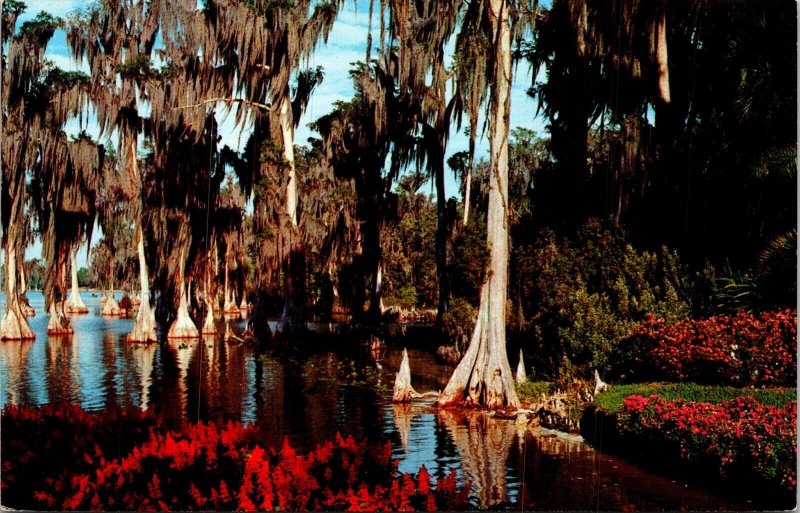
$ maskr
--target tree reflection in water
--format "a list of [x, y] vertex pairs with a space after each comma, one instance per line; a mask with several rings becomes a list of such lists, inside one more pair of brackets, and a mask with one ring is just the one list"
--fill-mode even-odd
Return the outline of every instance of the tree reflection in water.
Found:
[[30, 387], [24, 386], [24, 382], [28, 379], [29, 367], [28, 368], [29, 353], [33, 344], [28, 341], [3, 341], [0, 345], [0, 351], [2, 354], [2, 360], [6, 366], [5, 373], [7, 382], [2, 384], [2, 390], [7, 391], [6, 404], [19, 405], [26, 404], [29, 400], [27, 393]]
[[147, 410], [150, 403], [150, 389], [153, 377], [153, 362], [156, 348], [156, 344], [131, 344], [131, 351], [139, 377], [139, 386], [141, 390], [139, 405], [140, 409]]
[[165, 345], [175, 358], [178, 371], [178, 377], [177, 384], [179, 396], [181, 418], [187, 418], [188, 414], [189, 394], [189, 383], [187, 382], [189, 367], [192, 358], [198, 345], [198, 340], [171, 340], [167, 339]]
[[408, 454], [409, 444], [409, 433], [411, 429], [411, 423], [414, 416], [419, 412], [408, 403], [393, 403], [394, 423], [400, 438], [401, 444], [405, 453]]
[[[48, 380], [46, 384], [49, 402], [58, 403], [67, 403], [73, 401], [77, 395], [78, 385], [72, 368], [77, 368], [77, 355], [70, 337], [60, 336], [48, 336], [46, 346]], [[13, 394], [17, 387], [12, 386], [11, 376], [9, 374], [9, 382], [2, 384], [9, 394]], [[9, 363], [9, 372], [14, 366]], [[22, 391], [26, 389], [18, 389]]]
[[442, 409], [438, 413], [438, 420], [447, 430], [455, 444], [461, 458], [463, 468], [471, 479], [474, 491], [478, 499], [480, 508], [487, 508], [509, 502], [507, 482], [507, 462], [511, 445], [514, 441], [516, 427], [512, 421], [494, 419], [484, 413]]

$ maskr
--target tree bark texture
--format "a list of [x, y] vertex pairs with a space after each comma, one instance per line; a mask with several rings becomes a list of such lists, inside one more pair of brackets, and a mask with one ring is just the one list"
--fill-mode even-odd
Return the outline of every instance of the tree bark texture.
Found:
[[178, 288], [180, 296], [176, 319], [173, 322], [167, 334], [167, 339], [195, 339], [200, 338], [200, 334], [189, 314], [188, 309], [188, 299], [187, 286], [185, 282], [185, 256], [186, 250], [182, 249], [180, 253], [179, 272], [179, 281]]
[[155, 314], [154, 308], [150, 307], [150, 295], [148, 274], [144, 251], [144, 240], [141, 225], [138, 230], [137, 251], [139, 263], [140, 277], [140, 304], [135, 323], [133, 329], [126, 339], [130, 342], [157, 342]]
[[506, 0], [488, 0], [489, 18], [494, 37], [494, 84], [492, 90], [490, 120], [491, 137], [490, 148], [491, 153], [487, 223], [487, 236], [489, 251], [489, 268], [482, 288], [478, 317], [469, 348], [454, 372], [439, 400], [440, 405], [457, 404], [478, 405], [494, 409], [506, 407], [518, 408], [519, 403], [506, 351], [506, 307], [508, 276], [509, 232], [507, 215], [508, 179], [508, 144], [511, 74], [511, 37], [508, 16], [508, 5]]
[[16, 269], [17, 264], [16, 249], [16, 235], [18, 230], [12, 227], [8, 230], [5, 251], [6, 273], [6, 312], [0, 324], [0, 340], [33, 340], [35, 336], [29, 326], [26, 318], [21, 308], [18, 295], [16, 288], [17, 284]]
[[88, 313], [88, 309], [83, 302], [79, 294], [77, 259], [77, 243], [76, 247], [72, 249], [70, 256], [71, 274], [71, 287], [70, 294], [65, 304], [65, 311], [70, 314], [84, 314]]

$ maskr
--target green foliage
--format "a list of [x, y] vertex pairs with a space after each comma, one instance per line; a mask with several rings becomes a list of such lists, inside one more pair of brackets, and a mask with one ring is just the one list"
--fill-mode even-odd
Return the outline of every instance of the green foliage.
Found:
[[781, 406], [796, 399], [796, 389], [790, 388], [768, 388], [760, 389], [725, 386], [702, 385], [693, 383], [672, 383], [668, 384], [654, 383], [636, 383], [621, 385], [611, 385], [608, 390], [599, 394], [596, 398], [596, 405], [601, 409], [611, 413], [619, 413], [622, 408], [623, 400], [632, 395], [647, 397], [654, 395], [670, 401], [681, 399], [688, 402], [703, 402], [715, 404], [741, 397], [753, 397], [760, 403], [767, 406]]
[[89, 287], [93, 285], [92, 281], [90, 279], [90, 274], [88, 268], [82, 267], [78, 269], [77, 275], [78, 281], [78, 286], [84, 288]]
[[397, 305], [407, 309], [416, 306], [430, 307], [434, 305], [438, 294], [435, 260], [436, 207], [428, 196], [417, 192], [422, 183], [416, 175], [409, 175], [402, 178], [398, 188], [398, 221], [384, 227], [382, 238], [385, 274], [384, 303], [388, 305]]
[[718, 277], [713, 283], [713, 297], [715, 305], [715, 311], [722, 313], [731, 313], [741, 310], [751, 312], [760, 301], [759, 295], [756, 284], [749, 275], [734, 271], [729, 265], [725, 275]]
[[[34, 19], [23, 23], [20, 28], [20, 34], [44, 34], [53, 32], [63, 24], [63, 19], [56, 17], [42, 10]], [[24, 4], [21, 4], [24, 9]]]
[[3, 3], [3, 14], [9, 13], [13, 14], [18, 15], [25, 11], [27, 6], [24, 2], [17, 0], [5, 0]]
[[[81, 82], [88, 82], [90, 78], [87, 74], [80, 71], [66, 71], [56, 66], [53, 66], [48, 69], [44, 82], [46, 87], [57, 87], [70, 88]], [[81, 134], [85, 134], [85, 130], [81, 130]], [[87, 133], [87, 137], [91, 138]]]
[[610, 355], [616, 346], [635, 329], [648, 313], [669, 319], [680, 319], [689, 315], [692, 284], [675, 251], [662, 247], [656, 252], [635, 250], [623, 237], [602, 229], [598, 221], [590, 221], [580, 231], [574, 241], [566, 238], [558, 239], [551, 231], [544, 231], [533, 245], [516, 249], [512, 257], [515, 307], [511, 326], [528, 353], [538, 358], [534, 368], [550, 376], [587, 377], [595, 367], [603, 373], [608, 368]]
[[152, 67], [150, 57], [146, 55], [140, 55], [116, 66], [116, 72], [124, 77], [131, 78], [146, 78], [154, 75], [155, 71]]
[[42, 261], [39, 258], [30, 260], [25, 263], [27, 275], [27, 288], [30, 290], [42, 290], [44, 286], [44, 281], [46, 273], [46, 270]]
[[474, 306], [479, 305], [479, 296], [488, 260], [488, 250], [486, 242], [486, 225], [483, 216], [473, 215], [470, 223], [455, 238], [452, 244], [452, 253], [448, 265], [448, 272], [451, 289], [451, 293], [454, 298], [462, 298]]
[[796, 305], [797, 283], [797, 232], [794, 227], [786, 233], [776, 237], [769, 242], [765, 249], [761, 251], [757, 258], [754, 270], [754, 277], [762, 302], [761, 306], [766, 309], [771, 309]]
[[522, 384], [516, 384], [517, 394], [522, 404], [528, 404], [540, 400], [542, 395], [548, 396], [553, 390], [553, 383], [548, 381], [527, 381]]
[[406, 284], [399, 289], [393, 288], [392, 293], [385, 298], [384, 301], [385, 306], [396, 306], [408, 310], [416, 306], [418, 302], [418, 294], [416, 288], [410, 284]]
[[477, 309], [469, 302], [462, 298], [454, 298], [449, 305], [448, 311], [442, 315], [442, 327], [443, 331], [450, 341], [455, 342], [466, 339], [468, 341], [474, 329], [477, 315]]

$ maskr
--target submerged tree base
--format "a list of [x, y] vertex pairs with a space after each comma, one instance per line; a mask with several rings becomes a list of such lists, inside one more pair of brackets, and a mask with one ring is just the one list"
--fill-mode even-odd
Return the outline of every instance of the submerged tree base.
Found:
[[101, 311], [101, 315], [106, 316], [115, 317], [124, 315], [124, 311], [116, 301], [113, 296], [110, 296], [103, 305]]
[[[520, 404], [516, 391], [511, 370], [506, 353], [504, 334], [496, 333], [500, 329], [505, 330], [505, 325], [499, 327], [487, 321], [488, 313], [483, 310], [491, 304], [484, 296], [470, 345], [466, 353], [454, 372], [447, 386], [439, 398], [439, 406], [460, 405], [486, 407], [490, 409], [519, 408]], [[484, 286], [483, 295], [488, 295], [488, 287]]]
[[19, 296], [19, 303], [20, 309], [22, 313], [25, 317], [34, 317], [36, 313], [34, 308], [30, 304], [28, 299], [25, 293], [24, 293]]
[[396, 376], [393, 392], [393, 403], [405, 403], [415, 399], [430, 397], [434, 398], [439, 396], [439, 392], [432, 392], [420, 393], [415, 390], [411, 384], [411, 379], [410, 368], [407, 350], [404, 347], [403, 356], [399, 370]]
[[200, 338], [200, 333], [190, 316], [188, 312], [188, 303], [186, 290], [184, 289], [181, 294], [177, 317], [170, 328], [167, 335], [167, 339], [196, 339]]
[[201, 335], [216, 335], [217, 331], [212, 308], [207, 308], [205, 319], [201, 331]]
[[16, 312], [12, 309], [7, 311], [0, 324], [0, 340], [31, 340], [35, 339], [35, 335], [30, 328], [25, 317]]
[[73, 292], [67, 300], [64, 305], [64, 311], [69, 314], [85, 314], [89, 312], [88, 308], [87, 308], [78, 294], [74, 293]]
[[49, 312], [50, 316], [47, 328], [47, 335], [70, 335], [74, 333], [74, 330], [71, 325], [68, 317], [63, 314], [64, 309], [62, 305], [61, 309], [53, 303], [50, 306]]
[[143, 299], [141, 303], [133, 329], [127, 336], [127, 342], [138, 343], [157, 342], [155, 314], [154, 310], [149, 305], [149, 300]]

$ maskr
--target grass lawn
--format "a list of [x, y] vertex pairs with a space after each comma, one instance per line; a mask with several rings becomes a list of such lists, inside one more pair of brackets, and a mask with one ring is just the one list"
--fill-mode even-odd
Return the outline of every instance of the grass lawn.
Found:
[[636, 383], [638, 384], [610, 385], [609, 390], [598, 395], [596, 399], [597, 407], [610, 413], [618, 413], [621, 409], [624, 398], [633, 395], [640, 395], [646, 397], [653, 395], [669, 400], [675, 400], [682, 399], [688, 402], [705, 402], [715, 404], [731, 400], [737, 397], [753, 397], [760, 403], [767, 406], [784, 406], [787, 402], [796, 401], [796, 388], [765, 388], [761, 389], [739, 388], [728, 386], [703, 385], [691, 383]]
[[[760, 389], [726, 386], [704, 385], [692, 383], [635, 383], [620, 385], [610, 385], [609, 390], [598, 395], [596, 399], [597, 407], [610, 413], [618, 413], [621, 409], [624, 398], [633, 395], [640, 395], [646, 397], [653, 395], [669, 400], [683, 399], [688, 402], [705, 402], [715, 404], [733, 399], [737, 397], [754, 397], [759, 403], [769, 406], [783, 406], [788, 402], [796, 400], [796, 388], [764, 388]], [[552, 391], [553, 383], [545, 381], [529, 381], [521, 385], [517, 384], [517, 393], [522, 404], [528, 404], [540, 400], [542, 394], [549, 395]]]

